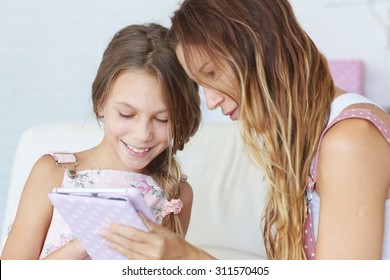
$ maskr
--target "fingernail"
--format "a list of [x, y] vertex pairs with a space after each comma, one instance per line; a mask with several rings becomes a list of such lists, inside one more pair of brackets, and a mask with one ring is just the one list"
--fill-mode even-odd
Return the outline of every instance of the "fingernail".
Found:
[[97, 228], [96, 233], [101, 236], [103, 236], [106, 230], [106, 229], [102, 227], [98, 227], [100, 228]]

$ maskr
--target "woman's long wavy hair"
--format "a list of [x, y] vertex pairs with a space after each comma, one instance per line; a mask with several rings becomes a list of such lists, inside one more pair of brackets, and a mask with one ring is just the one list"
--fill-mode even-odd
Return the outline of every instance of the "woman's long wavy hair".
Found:
[[[93, 110], [98, 119], [102, 118], [99, 114], [99, 110], [103, 107], [117, 78], [125, 71], [142, 71], [157, 78], [161, 86], [169, 113], [171, 125], [170, 129], [172, 137], [170, 146], [158, 156], [146, 167], [146, 172], [154, 178], [164, 190], [169, 199], [178, 198], [180, 193], [181, 169], [174, 156], [178, 150], [182, 150], [184, 146], [199, 128], [201, 118], [200, 99], [198, 92], [198, 86], [188, 78], [184, 70], [178, 61], [175, 52], [169, 44], [167, 39], [168, 29], [160, 25], [154, 23], [146, 25], [131, 25], [124, 28], [115, 35], [104, 52], [102, 60], [92, 87]], [[163, 224], [183, 236], [182, 228], [177, 215], [171, 214], [163, 219]]]
[[193, 75], [203, 84], [212, 87], [212, 83], [201, 76], [191, 67], [197, 54], [206, 52], [215, 64], [223, 70], [229, 67], [240, 88], [240, 100], [236, 100], [240, 106], [239, 122], [243, 141], [252, 160], [264, 171], [269, 187], [262, 218], [261, 226], [266, 250], [270, 259], [305, 259], [303, 244], [303, 227], [306, 216], [306, 208], [305, 191], [310, 167], [321, 135], [329, 116], [330, 106], [334, 93], [334, 86], [325, 58], [299, 24], [288, 1], [284, 0], [185, 0], [171, 19], [172, 23], [170, 39], [173, 43], [182, 47], [185, 59]]

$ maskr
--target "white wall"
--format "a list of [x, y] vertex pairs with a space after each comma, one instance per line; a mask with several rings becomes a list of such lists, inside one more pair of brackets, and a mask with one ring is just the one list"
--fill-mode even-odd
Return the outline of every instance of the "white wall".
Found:
[[296, 13], [302, 25], [317, 45], [329, 59], [362, 59], [365, 66], [365, 94], [374, 101], [385, 107], [390, 106], [390, 0], [292, 0]]
[[3, 220], [3, 212], [13, 157], [18, 139], [23, 131], [29, 126], [46, 123], [79, 120], [92, 121], [90, 97], [90, 89], [99, 64], [103, 51], [115, 32], [130, 23], [156, 22], [169, 27], [169, 18], [172, 12], [177, 6], [177, 0], [144, 0], [140, 1], [130, 0], [81, 0], [34, 0], [0, 0], [0, 7], [0, 148], [0, 221]]
[[[112, 1], [104, 0], [34, 0], [0, 0], [0, 7], [0, 197], [0, 221], [2, 221], [3, 212], [13, 157], [18, 139], [23, 131], [29, 126], [46, 123], [69, 121], [92, 121], [90, 97], [90, 89], [103, 51], [115, 32], [129, 24], [155, 21], [169, 27], [169, 18], [181, 0], [116, 0]], [[366, 66], [366, 95], [383, 106], [390, 106], [390, 0], [372, 0], [376, 17], [369, 7], [368, 0], [295, 0], [291, 1], [302, 24], [328, 58], [362, 58]], [[219, 115], [205, 111], [205, 120], [227, 120]]]

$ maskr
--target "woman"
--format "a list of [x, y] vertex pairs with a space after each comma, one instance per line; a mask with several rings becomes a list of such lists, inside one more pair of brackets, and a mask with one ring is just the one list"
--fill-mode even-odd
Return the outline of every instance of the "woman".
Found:
[[[242, 138], [252, 159], [264, 172], [270, 187], [262, 222], [262, 232], [268, 257], [274, 259], [390, 259], [390, 117], [386, 112], [369, 100], [358, 94], [346, 92], [334, 86], [326, 60], [299, 24], [287, 0], [185, 0], [172, 18], [171, 37], [179, 60], [189, 76], [203, 87], [207, 106], [212, 110], [220, 107], [222, 112], [233, 120], [239, 120]], [[115, 225], [105, 234], [112, 246], [131, 258], [181, 258], [202, 259], [213, 258], [209, 254], [189, 244], [172, 233], [150, 224], [152, 233], [140, 233], [135, 230]], [[136, 241], [151, 248], [150, 243], [159, 243], [160, 247], [140, 256]]]

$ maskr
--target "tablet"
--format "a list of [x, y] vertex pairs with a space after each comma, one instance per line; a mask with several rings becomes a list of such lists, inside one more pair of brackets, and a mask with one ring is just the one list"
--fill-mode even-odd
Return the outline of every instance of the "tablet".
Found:
[[150, 220], [155, 222], [154, 216], [147, 205], [142, 195], [136, 188], [116, 189], [85, 189], [55, 188], [48, 196], [50, 201], [68, 224], [92, 259], [103, 260], [119, 260], [126, 259], [126, 257], [106, 246], [103, 238], [97, 234], [98, 229], [108, 226], [111, 223], [117, 223], [132, 226], [141, 230], [149, 231], [136, 211], [142, 212], [144, 216]]

